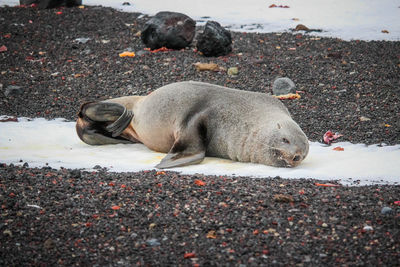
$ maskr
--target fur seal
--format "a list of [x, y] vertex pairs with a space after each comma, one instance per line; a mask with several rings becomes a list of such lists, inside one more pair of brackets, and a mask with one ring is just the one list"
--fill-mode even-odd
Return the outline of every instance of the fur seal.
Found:
[[265, 94], [234, 89], [206, 83], [189, 81], [169, 84], [158, 89], [146, 96], [128, 96], [97, 102], [90, 102], [82, 105], [78, 117], [76, 127], [77, 133], [81, 140], [90, 145], [96, 145], [137, 142], [142, 143], [154, 151], [168, 153], [156, 167], [161, 168], [169, 168], [199, 163], [207, 156], [220, 157], [242, 162], [251, 162], [280, 167], [296, 167], [307, 156], [309, 148], [308, 139], [298, 125], [291, 117], [286, 107], [278, 100]]

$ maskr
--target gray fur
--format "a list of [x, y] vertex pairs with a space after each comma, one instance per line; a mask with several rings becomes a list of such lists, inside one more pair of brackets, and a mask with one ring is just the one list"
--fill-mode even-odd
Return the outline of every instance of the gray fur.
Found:
[[[290, 167], [297, 166], [306, 156], [308, 152], [308, 141], [306, 136], [300, 128], [292, 119], [286, 107], [278, 100], [265, 94], [233, 89], [206, 83], [189, 81], [170, 84], [162, 87], [129, 105], [134, 115], [131, 124], [137, 135], [135, 138], [151, 149], [170, 154], [158, 165], [159, 169], [198, 163], [205, 155], [231, 159], [237, 161], [258, 163], [275, 166]], [[125, 98], [110, 100], [127, 106], [129, 99]], [[174, 161], [179, 162], [179, 165], [174, 165]], [[188, 160], [184, 160], [185, 156]]]

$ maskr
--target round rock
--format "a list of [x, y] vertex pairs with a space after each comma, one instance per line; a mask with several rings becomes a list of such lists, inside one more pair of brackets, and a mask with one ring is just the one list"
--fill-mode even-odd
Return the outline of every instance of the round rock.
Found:
[[272, 92], [273, 90], [273, 95], [279, 96], [280, 95], [285, 95], [291, 93], [295, 93], [296, 89], [296, 87], [293, 81], [290, 79], [286, 77], [282, 77], [284, 78], [277, 78], [273, 83]]
[[388, 215], [392, 213], [394, 211], [389, 207], [383, 207], [381, 210], [381, 214], [384, 215]]
[[11, 85], [7, 87], [6, 87], [4, 91], [4, 94], [6, 97], [10, 96], [14, 96], [23, 94], [24, 91], [22, 87], [18, 86]]
[[162, 47], [166, 47], [172, 49], [181, 49], [190, 45], [195, 35], [195, 28], [196, 22], [186, 15], [181, 13], [164, 11], [158, 13], [152, 18], [146, 22], [144, 28], [141, 33], [141, 38], [144, 44], [151, 49], [157, 49]]
[[208, 21], [202, 34], [198, 35], [197, 49], [201, 52], [207, 57], [212, 56], [222, 56], [226, 55], [232, 51], [232, 40], [230, 32], [221, 26], [218, 22], [214, 21]]

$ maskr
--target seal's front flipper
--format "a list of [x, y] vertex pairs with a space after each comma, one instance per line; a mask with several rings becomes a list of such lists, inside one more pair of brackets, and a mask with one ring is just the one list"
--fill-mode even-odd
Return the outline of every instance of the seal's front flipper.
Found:
[[205, 155], [205, 151], [201, 151], [195, 154], [173, 153], [171, 153], [167, 154], [156, 167], [157, 168], [162, 169], [169, 168], [180, 167], [188, 165], [197, 164], [201, 162], [204, 159]]
[[133, 112], [125, 108], [125, 109], [120, 117], [115, 121], [106, 127], [106, 130], [112, 133], [113, 138], [114, 137], [118, 136], [127, 128], [131, 121], [133, 117]]
[[96, 130], [92, 129], [84, 129], [82, 133], [80, 135], [78, 134], [82, 141], [83, 141], [88, 144], [93, 145], [115, 144], [128, 144], [132, 143], [131, 141], [120, 138], [112, 138], [107, 136], [107, 135], [99, 133]]
[[177, 135], [175, 142], [166, 157], [162, 159], [160, 163], [155, 167], [160, 169], [164, 168], [168, 168], [179, 167], [194, 164], [200, 163], [204, 159], [208, 142], [207, 133], [207, 125], [205, 117], [201, 114], [197, 114], [191, 118], [183, 125], [181, 129]]

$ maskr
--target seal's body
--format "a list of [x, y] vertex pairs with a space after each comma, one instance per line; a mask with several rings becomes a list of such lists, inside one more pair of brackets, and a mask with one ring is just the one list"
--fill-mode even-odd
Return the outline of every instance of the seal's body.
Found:
[[298, 125], [294, 122], [285, 106], [278, 100], [265, 94], [238, 90], [200, 82], [181, 82], [167, 85], [156, 90], [147, 96], [134, 96], [117, 98], [101, 102], [86, 104], [82, 106], [77, 123], [78, 134], [83, 141], [90, 144], [104, 144], [124, 142], [128, 140], [132, 142], [140, 142], [155, 151], [169, 153], [156, 167], [160, 168], [167, 168], [181, 166], [201, 162], [205, 155], [231, 159], [237, 161], [258, 163], [275, 166], [286, 167], [293, 167], [298, 165], [306, 156], [308, 152], [308, 139]]

